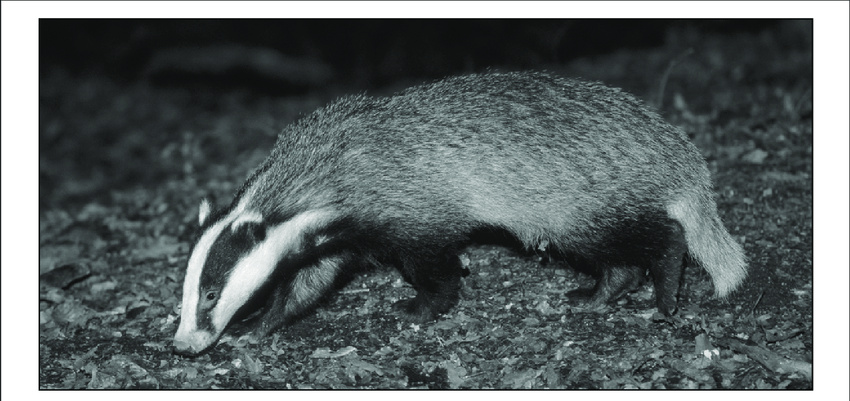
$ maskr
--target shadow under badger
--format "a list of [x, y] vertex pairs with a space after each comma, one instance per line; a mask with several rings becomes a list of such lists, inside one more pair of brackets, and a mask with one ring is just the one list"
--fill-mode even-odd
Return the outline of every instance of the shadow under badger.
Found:
[[195, 354], [213, 345], [234, 317], [262, 288], [264, 306], [252, 329], [261, 337], [293, 317], [303, 313], [334, 288], [340, 278], [371, 262], [394, 265], [417, 292], [415, 298], [399, 302], [396, 307], [412, 321], [427, 321], [449, 310], [457, 301], [463, 269], [457, 254], [477, 229], [505, 229], [530, 249], [546, 242], [570, 261], [594, 268], [601, 277], [586, 299], [590, 307], [599, 307], [631, 290], [648, 271], [653, 278], [659, 312], [674, 313], [686, 254], [711, 273], [717, 297], [724, 297], [744, 280], [747, 267], [741, 248], [730, 236], [717, 215], [710, 176], [703, 157], [682, 131], [668, 124], [632, 96], [600, 84], [564, 79], [541, 73], [494, 73], [456, 77], [409, 89], [388, 98], [343, 97], [284, 129], [270, 156], [245, 183], [229, 207], [214, 213], [204, 201], [199, 216], [202, 231], [190, 257], [185, 280], [181, 320], [173, 343], [178, 353]]

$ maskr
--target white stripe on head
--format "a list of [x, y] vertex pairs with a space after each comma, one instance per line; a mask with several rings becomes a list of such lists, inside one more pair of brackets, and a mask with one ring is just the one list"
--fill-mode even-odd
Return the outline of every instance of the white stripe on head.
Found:
[[[200, 288], [200, 278], [208, 255], [214, 243], [226, 226], [238, 218], [246, 207], [247, 199], [243, 199], [231, 213], [223, 219], [210, 227], [204, 232], [195, 246], [188, 262], [186, 275], [184, 280], [181, 319], [175, 338], [184, 341], [192, 343], [190, 336], [198, 329], [196, 319]], [[209, 210], [204, 213], [204, 207], [202, 202], [201, 215], [209, 214]], [[202, 221], [208, 216], [202, 216]]]
[[289, 220], [268, 230], [265, 240], [239, 261], [232, 271], [212, 313], [212, 323], [215, 330], [220, 333], [237, 311], [262, 285], [273, 272], [279, 262], [285, 254], [296, 252], [302, 247], [305, 233], [328, 222], [334, 218], [335, 214], [326, 210], [315, 210], [301, 213]]
[[231, 231], [236, 232], [239, 227], [244, 224], [250, 222], [257, 223], [261, 223], [263, 220], [263, 215], [257, 212], [249, 211], [242, 214], [237, 218], [233, 222], [231, 226]]

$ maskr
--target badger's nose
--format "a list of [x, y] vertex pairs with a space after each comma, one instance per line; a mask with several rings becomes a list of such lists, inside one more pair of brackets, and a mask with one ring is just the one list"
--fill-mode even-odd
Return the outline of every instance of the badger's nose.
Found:
[[182, 355], [192, 355], [197, 354], [197, 350], [194, 349], [188, 342], [180, 340], [174, 340], [173, 345], [176, 353]]

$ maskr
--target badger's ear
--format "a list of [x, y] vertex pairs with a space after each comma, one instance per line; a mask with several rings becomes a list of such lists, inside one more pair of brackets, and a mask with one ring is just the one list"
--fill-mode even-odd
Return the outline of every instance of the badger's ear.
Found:
[[199, 225], [203, 226], [204, 223], [209, 216], [211, 209], [211, 204], [205, 197], [201, 202], [199, 208]]

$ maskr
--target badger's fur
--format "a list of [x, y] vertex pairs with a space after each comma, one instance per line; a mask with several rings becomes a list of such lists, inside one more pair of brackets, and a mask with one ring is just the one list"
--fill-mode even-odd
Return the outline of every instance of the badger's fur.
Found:
[[504, 230], [532, 249], [545, 242], [571, 264], [594, 268], [600, 275], [597, 285], [588, 293], [590, 306], [600, 306], [632, 288], [648, 270], [654, 281], [659, 311], [668, 314], [675, 311], [684, 258], [688, 254], [711, 274], [719, 298], [734, 290], [746, 276], [746, 263], [740, 246], [731, 238], [718, 217], [707, 163], [682, 131], [668, 124], [630, 95], [603, 85], [559, 78], [541, 73], [495, 73], [457, 77], [409, 89], [389, 98], [344, 97], [285, 128], [269, 158], [251, 176], [228, 208], [213, 213], [205, 202], [199, 215], [202, 230], [189, 261], [185, 281], [181, 320], [174, 343], [178, 352], [193, 354], [210, 347], [249, 300], [261, 295], [265, 306], [254, 330], [262, 336], [311, 307], [350, 271], [372, 262], [395, 265], [418, 294], [397, 306], [411, 320], [425, 321], [447, 311], [456, 303], [463, 269], [457, 253], [477, 230]]

